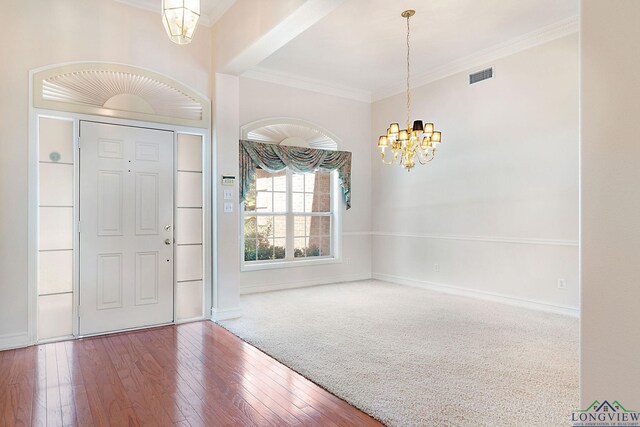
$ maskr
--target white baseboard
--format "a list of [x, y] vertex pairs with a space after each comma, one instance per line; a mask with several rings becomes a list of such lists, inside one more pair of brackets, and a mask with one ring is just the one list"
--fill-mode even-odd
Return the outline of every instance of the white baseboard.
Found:
[[340, 283], [364, 280], [370, 280], [372, 277], [370, 273], [363, 273], [361, 274], [345, 275], [320, 278], [311, 280], [282, 283], [282, 282], [241, 287], [240, 290], [241, 295], [264, 292], [302, 288], [327, 284]]
[[580, 317], [580, 312], [579, 308], [556, 305], [544, 302], [526, 299], [495, 293], [465, 288], [421, 280], [393, 275], [373, 272], [372, 278], [378, 280], [436, 291], [461, 296], [492, 301], [537, 310], [576, 317]]
[[20, 333], [0, 335], [0, 351], [24, 347], [28, 346], [33, 344], [29, 338], [29, 334], [25, 332], [26, 333]]
[[221, 309], [211, 308], [211, 320], [215, 322], [232, 319], [242, 317], [242, 310], [239, 306], [235, 308], [227, 309]]

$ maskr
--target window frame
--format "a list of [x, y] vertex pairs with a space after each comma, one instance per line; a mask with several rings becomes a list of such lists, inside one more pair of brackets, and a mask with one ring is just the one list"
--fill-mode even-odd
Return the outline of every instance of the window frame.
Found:
[[[317, 265], [341, 263], [342, 241], [342, 206], [338, 179], [336, 170], [330, 173], [330, 202], [331, 210], [329, 214], [323, 213], [305, 213], [293, 212], [292, 181], [293, 172], [286, 168], [286, 178], [287, 212], [263, 212], [251, 211], [245, 212], [245, 202], [241, 203], [239, 208], [240, 224], [239, 230], [240, 252], [240, 261], [241, 271], [255, 271], [271, 269], [290, 268]], [[286, 250], [284, 259], [245, 261], [245, 249], [244, 222], [246, 217], [253, 216], [276, 216], [283, 214], [286, 218]], [[330, 248], [331, 255], [327, 256], [301, 257], [295, 258], [294, 253], [294, 220], [295, 216], [327, 216], [331, 218]]]

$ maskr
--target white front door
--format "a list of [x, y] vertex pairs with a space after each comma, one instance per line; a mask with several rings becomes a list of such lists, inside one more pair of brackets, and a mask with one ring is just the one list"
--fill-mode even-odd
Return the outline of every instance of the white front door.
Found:
[[173, 152], [174, 132], [81, 121], [80, 128], [80, 287], [79, 333], [85, 335], [155, 325], [173, 321], [174, 294], [173, 289]]

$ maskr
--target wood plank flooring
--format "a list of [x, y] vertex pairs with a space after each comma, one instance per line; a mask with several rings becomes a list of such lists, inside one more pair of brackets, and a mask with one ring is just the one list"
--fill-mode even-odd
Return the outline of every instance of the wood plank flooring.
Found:
[[72, 341], [53, 343], [0, 352], [0, 426], [234, 426], [377, 426], [381, 424], [233, 335], [214, 323], [206, 321]]

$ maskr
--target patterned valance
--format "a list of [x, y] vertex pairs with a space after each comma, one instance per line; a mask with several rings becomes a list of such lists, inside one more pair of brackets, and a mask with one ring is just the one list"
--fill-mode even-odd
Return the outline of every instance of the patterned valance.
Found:
[[240, 140], [240, 201], [243, 202], [250, 187], [250, 183], [254, 180], [257, 166], [272, 173], [288, 168], [297, 173], [310, 173], [318, 170], [328, 172], [338, 170], [339, 184], [342, 188], [347, 209], [351, 208], [351, 152], [327, 150], [288, 146], [244, 140]]

